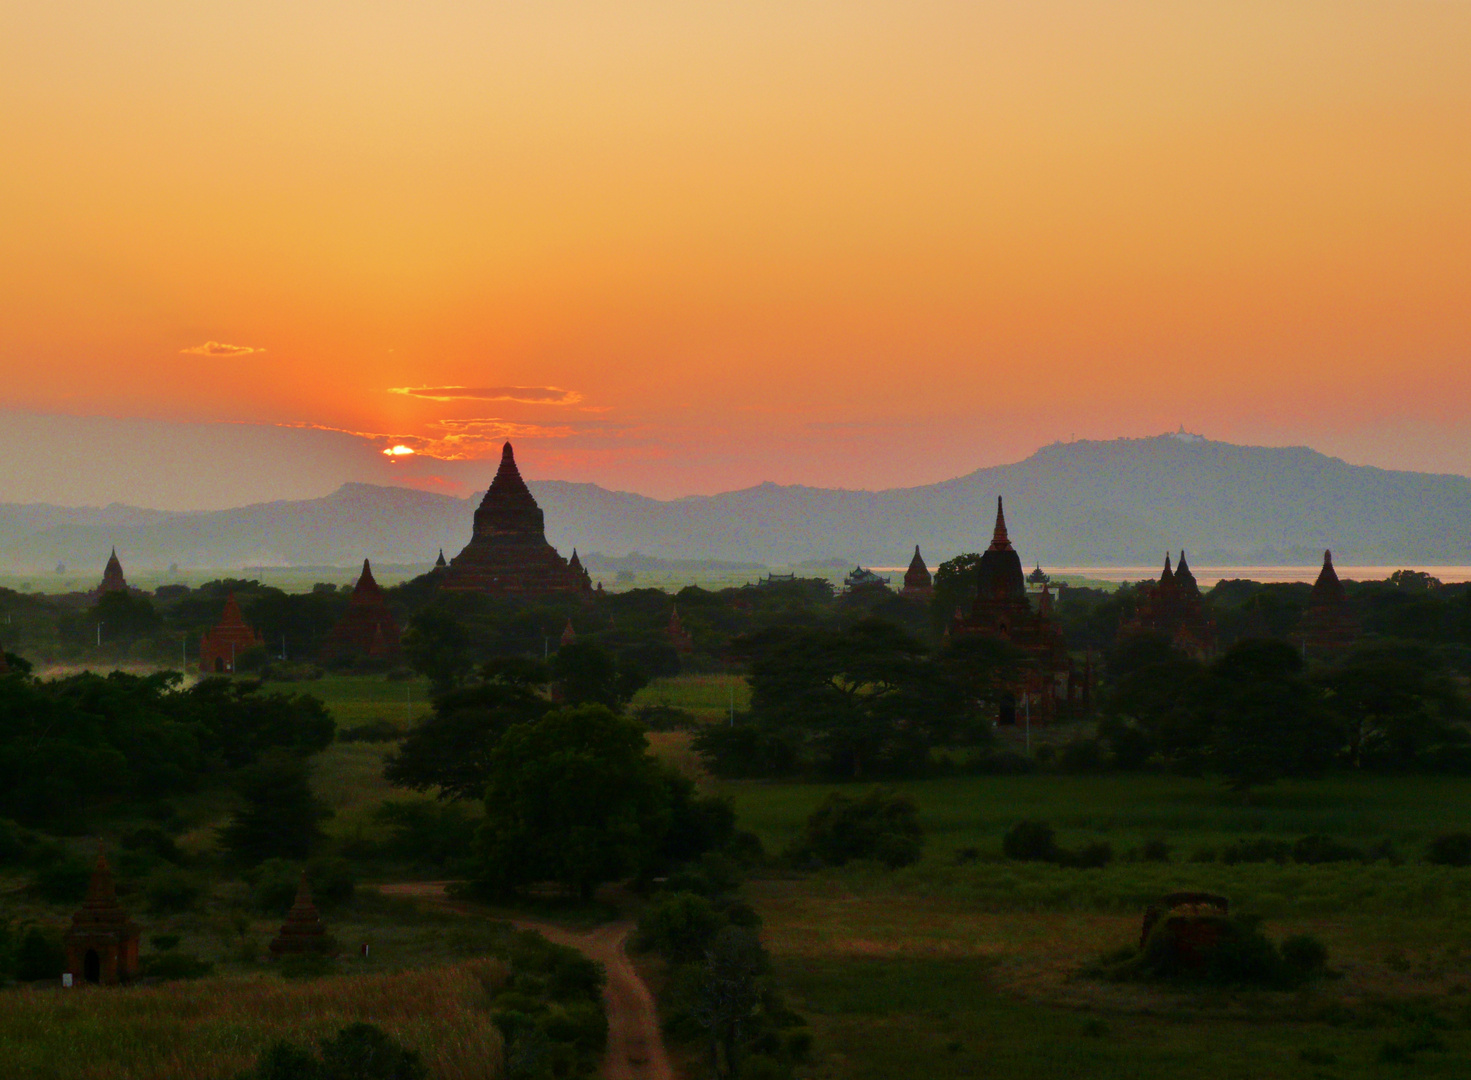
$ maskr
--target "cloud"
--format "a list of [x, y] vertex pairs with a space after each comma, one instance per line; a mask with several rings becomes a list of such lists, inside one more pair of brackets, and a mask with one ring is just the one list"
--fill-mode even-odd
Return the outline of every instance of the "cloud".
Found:
[[465, 400], [508, 401], [531, 404], [570, 405], [582, 401], [583, 395], [576, 391], [553, 387], [506, 386], [477, 388], [458, 386], [443, 386], [439, 387], [406, 387], [390, 388], [388, 392], [438, 402]]
[[276, 426], [335, 432], [370, 441], [378, 445], [380, 451], [392, 461], [421, 456], [447, 461], [491, 458], [499, 454], [503, 442], [509, 439], [528, 438], [563, 438], [578, 434], [578, 429], [568, 426], [548, 426], [490, 417], [440, 420], [428, 425], [436, 431], [425, 435], [415, 435], [358, 431], [304, 422], [281, 423]]
[[263, 352], [266, 350], [261, 348], [223, 343], [211, 340], [199, 345], [188, 347], [180, 350], [180, 354], [200, 355], [214, 357], [234, 357]]

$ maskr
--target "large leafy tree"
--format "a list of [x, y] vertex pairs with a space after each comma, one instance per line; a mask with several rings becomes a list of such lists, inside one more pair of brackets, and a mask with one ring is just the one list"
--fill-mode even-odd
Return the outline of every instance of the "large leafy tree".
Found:
[[1433, 755], [1459, 752], [1467, 743], [1467, 703], [1437, 652], [1421, 644], [1383, 642], [1365, 645], [1320, 677], [1329, 694], [1328, 704], [1343, 721], [1348, 761], [1358, 768], [1407, 768]]
[[421, 791], [436, 790], [441, 799], [453, 800], [483, 797], [489, 776], [491, 754], [505, 733], [514, 725], [536, 721], [552, 707], [540, 691], [549, 678], [544, 664], [514, 660], [501, 661], [488, 669], [490, 680], [482, 684], [448, 691], [436, 697], [432, 715], [414, 728], [385, 765], [384, 775], [394, 785]]
[[580, 897], [590, 897], [598, 884], [639, 873], [656, 860], [671, 819], [671, 777], [648, 753], [640, 725], [598, 704], [554, 710], [535, 722], [511, 726], [491, 753], [485, 798], [486, 816], [479, 835], [482, 885], [493, 892], [508, 893], [537, 882], [553, 881]]

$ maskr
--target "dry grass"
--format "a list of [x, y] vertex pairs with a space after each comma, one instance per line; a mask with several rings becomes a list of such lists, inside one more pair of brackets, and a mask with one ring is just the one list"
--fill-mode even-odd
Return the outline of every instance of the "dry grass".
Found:
[[423, 1055], [432, 1077], [448, 1080], [486, 1080], [499, 1074], [502, 1042], [489, 1014], [486, 989], [504, 978], [504, 967], [495, 961], [472, 961], [460, 965], [387, 975], [342, 976], [292, 984], [267, 973], [157, 986], [116, 989], [22, 989], [8, 992], [0, 1016], [0, 1079], [130, 1080], [166, 1076], [174, 1080], [221, 1080], [252, 1066], [259, 1053], [277, 1039], [311, 1043], [355, 1022], [374, 1023]]

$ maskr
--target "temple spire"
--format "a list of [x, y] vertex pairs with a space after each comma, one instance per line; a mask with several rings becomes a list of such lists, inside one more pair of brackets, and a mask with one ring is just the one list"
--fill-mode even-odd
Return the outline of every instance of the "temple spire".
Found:
[[996, 551], [1012, 550], [1008, 535], [1004, 516], [1003, 499], [998, 495], [996, 520], [990, 549]]

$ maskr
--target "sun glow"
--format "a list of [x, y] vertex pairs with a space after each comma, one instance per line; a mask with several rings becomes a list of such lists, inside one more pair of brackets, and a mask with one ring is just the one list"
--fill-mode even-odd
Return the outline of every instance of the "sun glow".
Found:
[[398, 444], [381, 451], [384, 455], [392, 457], [399, 457], [415, 454], [415, 450], [402, 444]]

